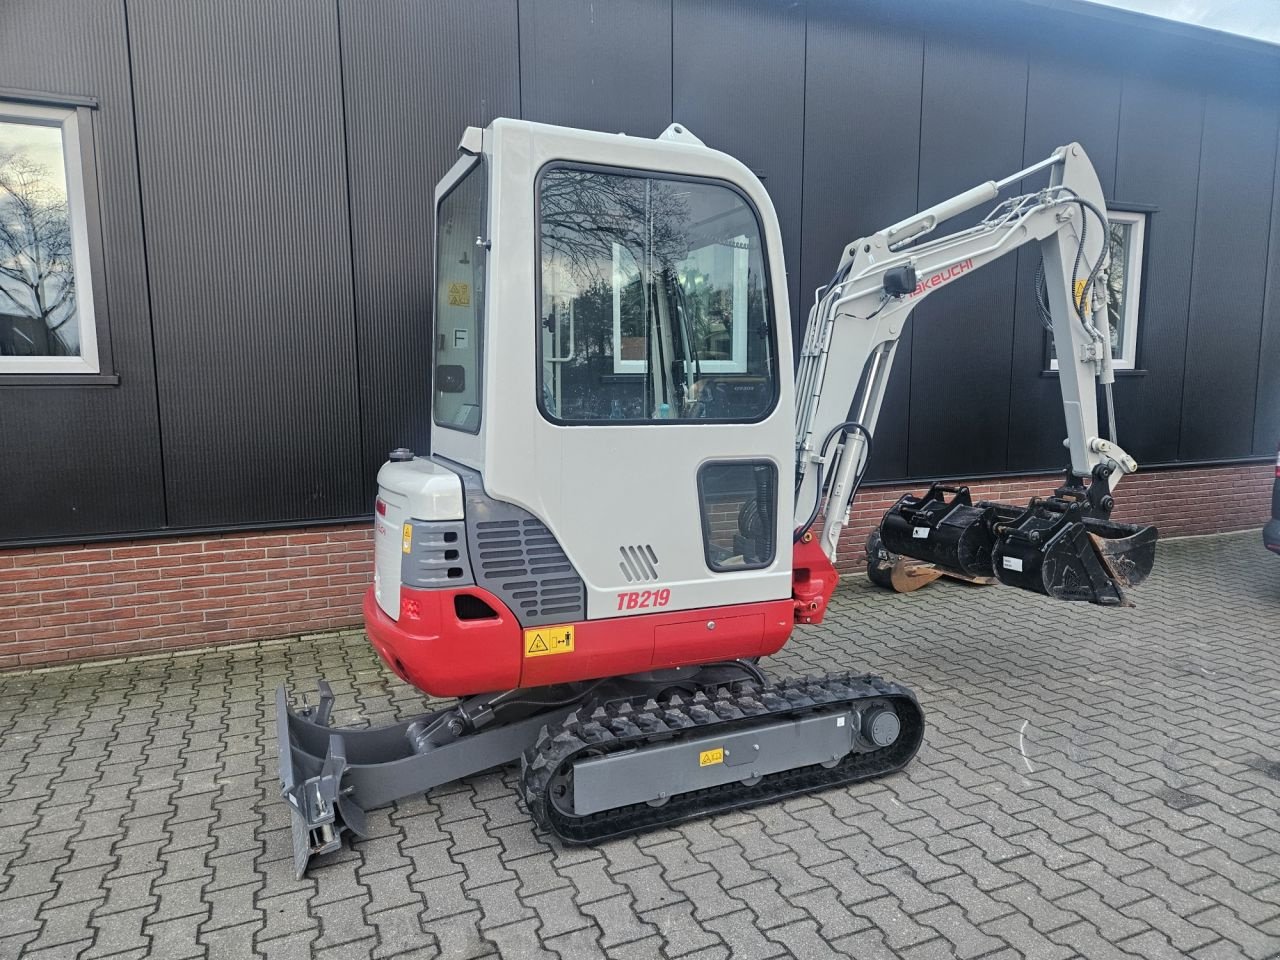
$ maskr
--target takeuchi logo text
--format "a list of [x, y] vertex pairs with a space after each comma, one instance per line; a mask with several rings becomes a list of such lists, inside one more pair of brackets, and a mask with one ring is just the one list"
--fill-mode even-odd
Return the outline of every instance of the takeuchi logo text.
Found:
[[946, 283], [973, 268], [973, 259], [966, 259], [936, 272], [919, 281], [910, 297], [915, 297], [932, 290]]

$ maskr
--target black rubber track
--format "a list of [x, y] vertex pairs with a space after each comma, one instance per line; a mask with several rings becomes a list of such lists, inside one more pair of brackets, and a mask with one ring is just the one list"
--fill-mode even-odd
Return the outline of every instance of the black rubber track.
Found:
[[[660, 702], [642, 697], [586, 706], [543, 728], [534, 746], [522, 758], [521, 791], [533, 820], [568, 844], [585, 844], [881, 776], [903, 769], [916, 753], [924, 735], [924, 716], [911, 690], [874, 676], [844, 673], [784, 680], [763, 686], [747, 681]], [[835, 766], [812, 765], [765, 776], [753, 784], [733, 783], [684, 793], [657, 807], [641, 802], [580, 817], [565, 813], [553, 803], [550, 794], [557, 772], [568, 769], [580, 755], [598, 755], [655, 743], [668, 743], [683, 737], [736, 732], [758, 726], [844, 708], [868, 709], [879, 704], [892, 705], [902, 725], [898, 740], [883, 749], [850, 752]]]

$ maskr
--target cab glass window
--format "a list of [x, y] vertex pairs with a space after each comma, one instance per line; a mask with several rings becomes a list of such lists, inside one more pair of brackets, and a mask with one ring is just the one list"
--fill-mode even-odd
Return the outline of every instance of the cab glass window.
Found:
[[556, 165], [543, 172], [539, 184], [540, 242], [540, 402], [549, 419], [567, 423], [652, 422], [695, 419], [746, 422], [762, 419], [774, 406], [776, 395], [773, 319], [761, 233], [755, 211], [741, 193], [726, 184]]
[[479, 431], [481, 412], [481, 366], [486, 266], [485, 248], [476, 241], [485, 235], [486, 182], [484, 164], [478, 161], [441, 201], [437, 213], [433, 416], [438, 425], [474, 433]]
[[718, 572], [757, 569], [770, 566], [776, 554], [777, 467], [772, 461], [730, 461], [705, 463], [698, 472], [698, 489], [706, 562], [709, 569]]

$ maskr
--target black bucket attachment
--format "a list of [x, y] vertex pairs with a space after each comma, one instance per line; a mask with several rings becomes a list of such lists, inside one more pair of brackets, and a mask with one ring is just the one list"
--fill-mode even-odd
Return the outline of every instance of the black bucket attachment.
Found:
[[1129, 606], [1124, 590], [1145, 580], [1153, 567], [1157, 534], [1155, 527], [1117, 523], [1099, 515], [1106, 511], [1092, 504], [1084, 487], [1060, 487], [1053, 498], [1033, 499], [1027, 508], [982, 501], [973, 504], [968, 488], [933, 484], [923, 497], [903, 496], [886, 514], [879, 529], [882, 549], [970, 577], [996, 577], [1001, 583], [1063, 600], [1078, 600], [1106, 606]]
[[1085, 516], [1081, 503], [1053, 498], [1041, 501], [1033, 500], [1028, 509], [1011, 522], [996, 524], [997, 541], [992, 556], [994, 574], [1002, 583], [1064, 600], [1081, 600], [1105, 606], [1130, 606], [1124, 589], [1144, 582], [1153, 567], [1158, 534], [1155, 527], [1126, 524]]
[[[885, 515], [880, 526], [880, 537], [883, 547], [892, 553], [928, 562], [947, 570], [973, 577], [990, 577], [992, 573], [992, 550], [996, 540], [990, 527], [999, 507], [984, 503], [974, 505], [967, 487], [955, 487], [934, 483], [923, 497], [903, 496]], [[945, 495], [949, 493], [954, 495], [949, 501]]]

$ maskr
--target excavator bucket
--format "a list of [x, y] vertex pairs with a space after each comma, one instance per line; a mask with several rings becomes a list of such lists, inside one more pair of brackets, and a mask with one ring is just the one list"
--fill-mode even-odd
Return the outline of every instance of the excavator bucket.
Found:
[[955, 576], [977, 578], [993, 575], [1000, 583], [1063, 600], [1083, 601], [1106, 606], [1131, 606], [1124, 590], [1144, 582], [1153, 567], [1158, 534], [1155, 527], [1126, 524], [1089, 515], [1087, 499], [1064, 490], [1061, 496], [1032, 500], [1025, 510], [1005, 503], [972, 502], [967, 488], [934, 484], [923, 497], [904, 496], [886, 514], [879, 529], [878, 550], [923, 561]]
[[993, 573], [1002, 583], [1063, 600], [1080, 600], [1106, 606], [1132, 606], [1124, 590], [1144, 581], [1153, 567], [1158, 533], [1154, 526], [1141, 526], [1084, 516], [1079, 503], [1051, 500], [1033, 501], [1026, 511], [1010, 523], [995, 524], [997, 538], [992, 554]]

